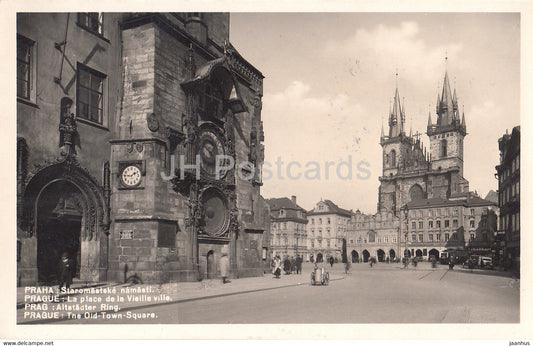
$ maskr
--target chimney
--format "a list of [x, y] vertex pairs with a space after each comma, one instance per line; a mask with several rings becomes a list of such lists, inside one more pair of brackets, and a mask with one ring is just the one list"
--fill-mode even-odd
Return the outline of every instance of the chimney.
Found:
[[295, 205], [296, 203], [296, 196], [294, 195], [291, 196], [291, 200]]

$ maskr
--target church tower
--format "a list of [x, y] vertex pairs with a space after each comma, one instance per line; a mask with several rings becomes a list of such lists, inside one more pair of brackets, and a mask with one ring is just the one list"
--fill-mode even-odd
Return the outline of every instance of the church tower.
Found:
[[434, 125], [430, 115], [428, 121], [427, 132], [430, 142], [431, 166], [431, 170], [448, 170], [453, 168], [458, 169], [460, 177], [463, 177], [463, 146], [464, 138], [467, 133], [464, 112], [460, 118], [456, 93], [455, 88], [452, 95], [449, 82], [448, 73], [446, 72], [444, 78], [443, 86], [441, 95], [437, 97], [436, 112], [437, 116], [437, 120]]
[[394, 99], [392, 107], [389, 112], [389, 118], [388, 122], [389, 126], [388, 136], [385, 136], [382, 129], [381, 139], [380, 143], [383, 149], [383, 176], [389, 176], [396, 175], [398, 171], [398, 168], [402, 151], [402, 143], [405, 142], [406, 138], [404, 130], [405, 118], [405, 111], [400, 101], [398, 87], [396, 87]]

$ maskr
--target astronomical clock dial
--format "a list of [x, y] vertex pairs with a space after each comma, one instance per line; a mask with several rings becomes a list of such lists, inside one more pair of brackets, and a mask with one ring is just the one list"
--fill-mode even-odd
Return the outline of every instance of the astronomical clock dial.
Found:
[[229, 212], [227, 199], [222, 192], [215, 188], [211, 188], [202, 193], [202, 203], [204, 210], [204, 232], [211, 236], [222, 236], [227, 232], [229, 221]]
[[127, 187], [134, 187], [139, 185], [141, 181], [142, 176], [141, 171], [138, 166], [134, 165], [130, 165], [125, 167], [122, 171], [121, 176], [121, 180], [123, 184]]
[[[215, 176], [216, 170], [216, 163], [217, 155], [224, 155], [224, 148], [222, 142], [219, 138], [213, 131], [209, 130], [203, 130], [199, 136], [199, 146], [198, 144], [200, 159], [200, 163], [203, 171], [211, 176]], [[224, 172], [219, 172], [222, 174]]]

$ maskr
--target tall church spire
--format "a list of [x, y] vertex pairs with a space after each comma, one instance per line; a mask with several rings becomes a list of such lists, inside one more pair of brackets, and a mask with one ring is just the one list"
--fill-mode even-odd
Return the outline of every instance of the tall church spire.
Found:
[[398, 88], [396, 87], [394, 99], [393, 103], [392, 108], [389, 115], [389, 137], [396, 137], [405, 132], [403, 127], [405, 120], [405, 115], [400, 100]]
[[438, 116], [437, 123], [438, 126], [446, 126], [451, 124], [455, 117], [454, 104], [455, 94], [452, 95], [447, 71], [445, 73], [441, 96], [437, 106], [437, 112]]

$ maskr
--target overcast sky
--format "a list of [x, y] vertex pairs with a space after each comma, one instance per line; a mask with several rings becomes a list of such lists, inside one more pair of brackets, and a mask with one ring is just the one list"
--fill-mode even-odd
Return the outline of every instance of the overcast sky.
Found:
[[[421, 132], [425, 145], [430, 145], [425, 133], [429, 111], [434, 123], [437, 93], [441, 92], [445, 70], [449, 74], [452, 90], [455, 84], [461, 113], [464, 107], [468, 134], [465, 140], [464, 177], [470, 181], [470, 188], [484, 197], [488, 191], [497, 189], [494, 166], [500, 161], [497, 141], [504, 133], [520, 123], [520, 15], [509, 13], [466, 14], [346, 13], [231, 13], [231, 42], [242, 55], [265, 75], [262, 117], [264, 124], [266, 161], [273, 163], [273, 178], [263, 181], [262, 194], [266, 198], [296, 195], [301, 206], [309, 210], [320, 198], [330, 199], [345, 208], [375, 214], [382, 166], [382, 150], [379, 142], [382, 121], [386, 133], [389, 108], [397, 84], [406, 109], [406, 129]], [[289, 161], [298, 161], [302, 167], [293, 164], [291, 174], [306, 173], [306, 163], [313, 161], [319, 162], [323, 171], [319, 179], [287, 179], [285, 167]], [[352, 155], [353, 179], [338, 179], [333, 165], [330, 169], [330, 177], [326, 180], [324, 161], [346, 162]], [[279, 156], [284, 163], [282, 179], [277, 177], [276, 161]], [[344, 166], [340, 173], [348, 173]]]

